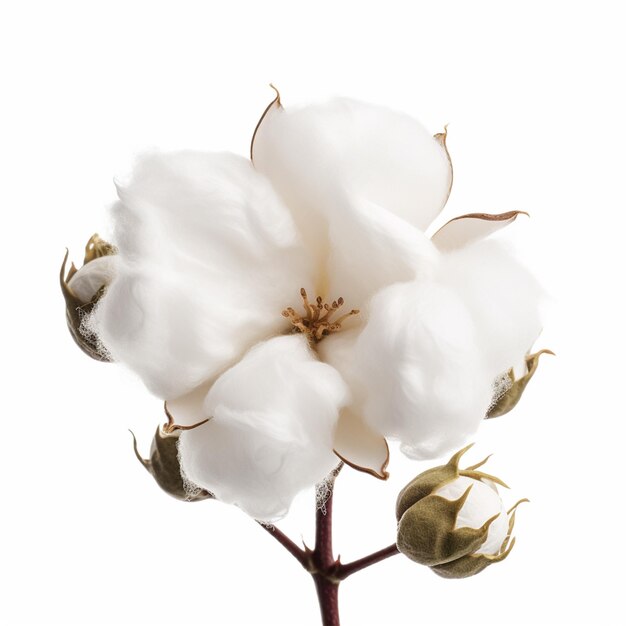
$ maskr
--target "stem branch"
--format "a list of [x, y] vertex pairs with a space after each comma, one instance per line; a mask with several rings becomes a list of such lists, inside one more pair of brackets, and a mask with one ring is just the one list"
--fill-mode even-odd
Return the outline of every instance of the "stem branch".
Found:
[[334, 558], [332, 543], [332, 515], [334, 480], [344, 464], [340, 464], [329, 478], [330, 495], [323, 506], [317, 508], [316, 514], [315, 547], [313, 551], [306, 547], [302, 549], [281, 531], [274, 526], [260, 525], [293, 555], [304, 568], [312, 575], [317, 592], [323, 626], [340, 626], [338, 599], [338, 591], [340, 582], [352, 574], [394, 555], [399, 553], [395, 543], [378, 551], [347, 564], [341, 564], [339, 560]]
[[260, 526], [276, 539], [281, 545], [286, 548], [289, 553], [293, 555], [304, 568], [310, 571], [310, 561], [308, 553], [304, 550], [298, 547], [290, 538], [277, 528], [274, 526], [269, 526], [262, 523], [258, 522]]
[[352, 562], [340, 565], [337, 569], [336, 575], [338, 579], [343, 580], [354, 573], [379, 562], [396, 554], [400, 553], [395, 543], [387, 547]]

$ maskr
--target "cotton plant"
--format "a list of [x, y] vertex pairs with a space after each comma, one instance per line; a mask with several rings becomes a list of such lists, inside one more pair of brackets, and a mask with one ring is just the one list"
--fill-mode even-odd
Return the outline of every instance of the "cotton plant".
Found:
[[[433, 136], [411, 116], [346, 98], [298, 108], [284, 108], [277, 92], [254, 131], [249, 158], [225, 152], [149, 152], [139, 157], [129, 177], [116, 181], [118, 200], [111, 209], [114, 225], [112, 244], [95, 235], [88, 242], [82, 268], [68, 267], [66, 253], [60, 276], [69, 329], [76, 343], [93, 359], [120, 362], [138, 374], [150, 392], [163, 400], [167, 422], [157, 428], [149, 458], [142, 458], [135, 440], [135, 455], [165, 491], [183, 501], [215, 499], [241, 508], [284, 546], [314, 576], [324, 625], [339, 624], [337, 589], [346, 576], [399, 552], [446, 578], [466, 578], [505, 558], [511, 552], [515, 505], [507, 510], [497, 490], [507, 485], [474, 465], [460, 470], [459, 460], [484, 419], [502, 416], [514, 407], [537, 368], [541, 352], [529, 353], [541, 330], [539, 284], [498, 239], [497, 231], [513, 223], [521, 212], [473, 213], [454, 218], [428, 237], [426, 233], [446, 204], [454, 179], [444, 131]], [[399, 442], [400, 451], [417, 462], [437, 459], [454, 452], [449, 462], [417, 475], [398, 496], [396, 542], [352, 563], [342, 564], [332, 553], [332, 484], [343, 465], [382, 481], [388, 479], [389, 441]], [[276, 527], [299, 492], [318, 485], [316, 547], [299, 547]]]

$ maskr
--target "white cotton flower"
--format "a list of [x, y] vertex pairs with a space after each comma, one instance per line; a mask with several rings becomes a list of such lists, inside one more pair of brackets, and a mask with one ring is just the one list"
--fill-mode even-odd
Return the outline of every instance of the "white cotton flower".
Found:
[[180, 435], [180, 459], [187, 478], [225, 501], [234, 503], [258, 519], [275, 520], [286, 512], [295, 493], [323, 479], [339, 457], [355, 467], [384, 478], [388, 459], [387, 437], [399, 440], [409, 456], [429, 459], [464, 442], [475, 431], [491, 403], [493, 380], [523, 358], [541, 329], [537, 314], [538, 286], [504, 249], [484, 238], [515, 219], [516, 214], [464, 216], [451, 221], [430, 239], [423, 232], [443, 207], [450, 192], [452, 170], [443, 135], [432, 136], [411, 117], [376, 106], [343, 99], [287, 111], [277, 98], [267, 109], [253, 137], [252, 162], [232, 154], [188, 152], [147, 154], [139, 159], [133, 173], [118, 184], [119, 202], [114, 206], [115, 243], [119, 251], [115, 276], [88, 322], [109, 355], [136, 371], [153, 393], [166, 400], [177, 423], [191, 425], [208, 418], [208, 422]]

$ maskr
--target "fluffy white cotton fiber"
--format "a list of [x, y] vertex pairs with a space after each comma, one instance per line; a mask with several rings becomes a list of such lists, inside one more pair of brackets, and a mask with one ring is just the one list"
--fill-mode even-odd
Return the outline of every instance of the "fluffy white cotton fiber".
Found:
[[210, 379], [235, 362], [253, 343], [284, 330], [285, 321], [280, 314], [287, 296], [310, 284], [310, 267], [291, 217], [268, 183], [252, 167], [248, 161], [235, 155], [182, 152], [146, 155], [140, 159], [130, 179], [118, 187], [120, 201], [115, 208], [115, 243], [119, 249], [119, 274], [98, 307], [91, 324], [114, 359], [125, 363], [140, 375], [152, 392], [163, 398], [174, 398]]
[[186, 477], [192, 482], [212, 492], [222, 501], [235, 504], [257, 519], [271, 522], [285, 515], [294, 496], [301, 490], [324, 479], [339, 461], [332, 451], [333, 434], [340, 409], [350, 401], [348, 389], [338, 373], [331, 367], [318, 361], [303, 335], [290, 335], [269, 340], [251, 349], [240, 362], [222, 375], [210, 390], [204, 403], [203, 416], [212, 418], [207, 424], [181, 434], [179, 446], [181, 463]]
[[253, 157], [256, 168], [265, 173], [289, 204], [304, 212], [329, 212], [333, 210], [334, 190], [339, 186], [389, 210], [421, 229], [425, 229], [444, 206], [451, 182], [451, 167], [444, 148], [421, 124], [411, 117], [384, 107], [345, 99], [335, 99], [323, 104], [304, 107], [272, 107], [260, 124], [253, 145]]

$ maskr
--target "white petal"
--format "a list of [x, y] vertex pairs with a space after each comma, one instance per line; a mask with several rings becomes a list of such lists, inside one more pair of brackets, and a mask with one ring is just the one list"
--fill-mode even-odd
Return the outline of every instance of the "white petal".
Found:
[[352, 405], [341, 413], [335, 437], [334, 450], [342, 460], [355, 469], [365, 472], [382, 479], [388, 478], [387, 466], [389, 461], [389, 448], [383, 435], [368, 424], [362, 417], [363, 403], [366, 396], [366, 390], [360, 388], [354, 376], [354, 355], [355, 345], [362, 327], [361, 325], [328, 336], [317, 345], [318, 354], [322, 360], [337, 369], [351, 389]]
[[374, 430], [360, 418], [358, 414], [350, 409], [344, 409], [340, 416], [335, 436], [334, 445], [335, 453], [346, 463], [353, 468], [370, 474], [378, 478], [387, 479], [389, 475], [386, 469], [389, 461], [389, 449], [385, 438]]
[[289, 328], [280, 312], [296, 298], [300, 287], [311, 287], [310, 266], [290, 214], [264, 178], [245, 159], [225, 153], [211, 154], [183, 152], [142, 156], [131, 178], [119, 187], [120, 203], [114, 208], [115, 231], [120, 260], [119, 274], [96, 310], [93, 325], [113, 358], [132, 367], [154, 393], [164, 398], [174, 398], [213, 378], [238, 359], [253, 343]]
[[338, 462], [332, 451], [334, 433], [340, 409], [349, 402], [348, 389], [338, 373], [331, 367], [317, 360], [303, 335], [290, 335], [272, 339], [256, 346], [246, 354], [242, 361], [224, 373], [215, 383], [205, 399], [202, 417], [213, 417], [207, 424], [182, 433], [180, 439], [180, 456], [185, 476], [192, 482], [209, 490], [224, 502], [236, 504], [253, 517], [265, 521], [275, 521], [286, 514], [293, 498], [298, 492], [322, 480]]
[[485, 238], [515, 221], [519, 214], [529, 215], [522, 211], [512, 211], [500, 214], [473, 213], [457, 217], [444, 224], [431, 238], [433, 242], [440, 251], [449, 251], [461, 248], [474, 242]]
[[450, 500], [458, 500], [471, 485], [471, 489], [467, 498], [457, 516], [455, 528], [467, 527], [472, 528], [480, 528], [491, 516], [498, 515], [489, 527], [487, 539], [475, 553], [493, 555], [498, 554], [503, 543], [508, 533], [509, 517], [500, 497], [494, 489], [480, 481], [466, 477], [462, 476], [436, 490], [434, 494]]
[[68, 285], [79, 300], [85, 303], [89, 302], [103, 286], [110, 284], [117, 273], [118, 261], [117, 255], [107, 255], [95, 259], [86, 264], [77, 271], [68, 282]]
[[479, 334], [480, 347], [494, 378], [522, 361], [541, 331], [541, 323], [539, 305], [542, 298], [542, 290], [531, 274], [509, 254], [503, 246], [497, 242], [488, 240], [478, 242], [457, 251], [443, 255], [443, 259], [440, 280], [452, 286], [471, 311]]
[[302, 227], [314, 225], [317, 216], [327, 214], [337, 189], [343, 189], [396, 214], [421, 229], [425, 229], [444, 206], [449, 192], [452, 173], [445, 147], [420, 124], [409, 116], [380, 106], [344, 99], [336, 99], [324, 104], [285, 109], [277, 102], [268, 109], [257, 130], [253, 143], [252, 154], [255, 166], [268, 176], [293, 210]]
[[363, 198], [342, 196], [339, 192], [334, 200], [335, 211], [329, 216], [329, 234], [330, 248], [327, 270], [329, 290], [328, 296], [333, 299], [339, 296], [343, 297], [347, 306], [361, 310], [361, 319], [366, 319], [368, 300], [379, 290], [393, 283], [414, 280], [417, 276], [424, 277], [431, 273], [433, 263], [438, 256], [434, 245], [420, 230], [381, 207]]
[[490, 403], [493, 377], [484, 364], [473, 319], [463, 302], [450, 288], [430, 280], [394, 285], [378, 293], [372, 301], [369, 321], [356, 341], [349, 372], [345, 374], [357, 398], [363, 398], [363, 416], [373, 429], [401, 441], [403, 452], [413, 458], [434, 458], [464, 443], [480, 424]]
[[400, 440], [405, 453], [414, 458], [433, 458], [465, 443], [479, 426], [490, 404], [493, 380], [526, 354], [540, 330], [538, 307], [540, 290], [533, 278], [495, 242], [480, 242], [452, 254], [441, 254], [418, 280], [384, 289], [372, 299], [365, 319], [360, 326], [326, 338], [318, 347], [320, 356], [338, 370], [351, 387], [354, 399], [353, 408], [377, 433]]

